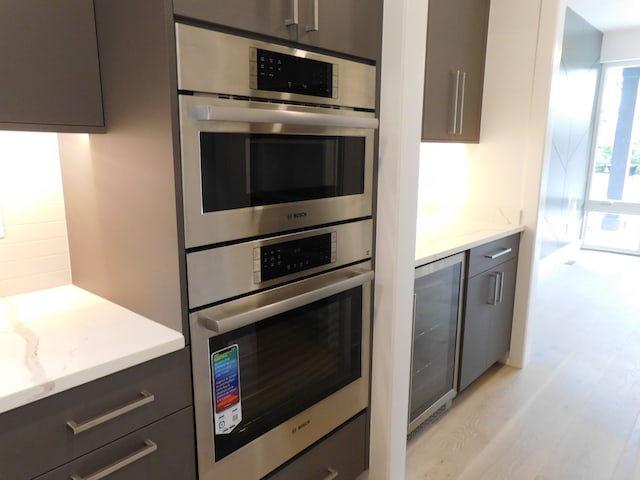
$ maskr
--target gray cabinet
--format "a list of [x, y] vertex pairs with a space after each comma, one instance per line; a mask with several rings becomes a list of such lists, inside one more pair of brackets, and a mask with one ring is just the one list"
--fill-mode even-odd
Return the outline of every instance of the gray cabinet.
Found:
[[509, 351], [515, 292], [519, 235], [517, 234], [470, 250], [461, 355], [459, 390], [463, 390]]
[[363, 412], [345, 424], [336, 431], [284, 466], [267, 476], [264, 480], [314, 480], [338, 478], [348, 480], [355, 480], [366, 468], [366, 449], [367, 429], [366, 414]]
[[422, 136], [423, 141], [479, 142], [486, 45], [490, 0], [429, 0], [425, 75]]
[[303, 44], [374, 60], [378, 59], [381, 47], [382, 7], [383, 2], [378, 0], [300, 0], [300, 23], [298, 27], [298, 42]]
[[295, 22], [296, 9], [293, 0], [271, 0], [267, 1], [243, 0], [173, 0], [174, 14], [184, 17], [207, 21], [212, 23], [282, 39], [296, 41], [297, 29]]
[[458, 343], [462, 304], [464, 265], [464, 252], [456, 255], [416, 268], [414, 286], [414, 308], [409, 417], [409, 431], [413, 430], [442, 406], [453, 399], [456, 393], [458, 354]]
[[0, 104], [0, 128], [16, 130], [40, 130], [74, 132], [91, 132], [102, 131], [104, 125], [93, 1], [89, 0], [68, 0], [61, 2], [31, 0], [5, 1], [0, 2]]
[[382, 0], [278, 0], [263, 2], [240, 0], [174, 0], [174, 11], [176, 15], [205, 21], [224, 26], [299, 43], [304, 45], [372, 60], [378, 59], [381, 46]]
[[193, 445], [193, 410], [189, 407], [152, 424], [41, 476], [34, 480], [87, 480], [99, 477], [99, 472], [111, 471], [107, 480], [140, 480], [144, 479], [163, 480], [196, 480]]
[[[30, 479], [72, 461], [93, 451], [98, 451], [120, 438], [184, 409], [191, 410], [192, 403], [189, 349], [179, 351], [7, 412], [0, 416], [0, 480], [13, 480]], [[114, 463], [134, 452], [143, 450], [144, 445], [134, 448], [133, 443], [139, 444], [139, 438], [132, 442], [124, 442], [120, 446], [108, 447], [108, 454], [99, 456], [99, 461], [86, 463], [87, 471], [101, 464], [107, 465]], [[195, 469], [194, 437], [192, 433], [180, 448], [187, 448], [191, 454], [183, 454], [190, 459], [185, 468]], [[165, 455], [150, 455], [145, 463], [159, 459]], [[168, 451], [175, 447], [166, 445], [171, 438], [160, 440]], [[157, 444], [155, 436], [147, 438]], [[130, 478], [156, 478], [143, 476]], [[193, 420], [185, 420], [190, 426]], [[45, 477], [69, 479], [65, 477]]]

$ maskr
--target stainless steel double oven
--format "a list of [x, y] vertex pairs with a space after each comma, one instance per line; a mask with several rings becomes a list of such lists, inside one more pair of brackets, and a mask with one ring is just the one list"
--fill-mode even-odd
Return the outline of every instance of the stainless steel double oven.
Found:
[[375, 66], [283, 46], [275, 45], [179, 23], [176, 27], [187, 269], [199, 476], [203, 480], [226, 478], [262, 479], [368, 407], [372, 272], [372, 202], [375, 119]]

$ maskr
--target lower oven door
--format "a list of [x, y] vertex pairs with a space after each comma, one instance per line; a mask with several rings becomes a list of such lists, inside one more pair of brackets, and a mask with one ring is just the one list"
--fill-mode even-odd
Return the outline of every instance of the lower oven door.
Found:
[[192, 313], [190, 319], [193, 364], [199, 472], [201, 480], [224, 478], [259, 479], [273, 470], [366, 408], [368, 404], [371, 283], [373, 276], [370, 261], [356, 266], [338, 270]]

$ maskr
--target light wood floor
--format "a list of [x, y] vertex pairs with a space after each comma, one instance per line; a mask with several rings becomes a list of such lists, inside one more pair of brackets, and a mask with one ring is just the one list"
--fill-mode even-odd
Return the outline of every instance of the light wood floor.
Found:
[[451, 409], [430, 425], [423, 427], [409, 440], [407, 448], [407, 480], [499, 480], [640, 479], [640, 258], [586, 251], [576, 253], [574, 265], [561, 264], [554, 269], [540, 274], [536, 306], [530, 330], [532, 338], [529, 365], [523, 370], [497, 365], [456, 398]]

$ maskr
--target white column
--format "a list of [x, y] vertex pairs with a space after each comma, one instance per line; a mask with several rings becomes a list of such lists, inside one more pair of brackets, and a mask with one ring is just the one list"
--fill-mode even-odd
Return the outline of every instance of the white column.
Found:
[[380, 140], [377, 211], [375, 304], [373, 334], [373, 364], [372, 375], [370, 480], [399, 480], [405, 478], [406, 443], [411, 342], [414, 268], [420, 137], [421, 133], [424, 63], [426, 42], [427, 8], [428, 0], [386, 0], [384, 10], [381, 73]]

